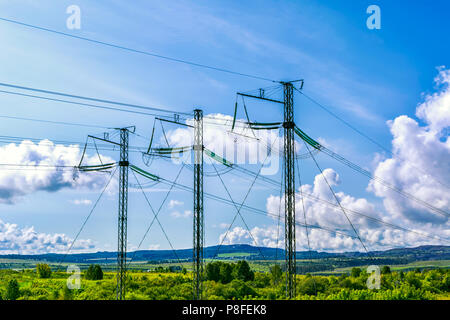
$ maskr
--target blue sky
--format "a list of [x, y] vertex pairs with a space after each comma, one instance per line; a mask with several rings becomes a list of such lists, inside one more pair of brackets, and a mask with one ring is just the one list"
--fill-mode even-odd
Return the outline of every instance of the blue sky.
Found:
[[[445, 17], [450, 5], [445, 1], [334, 1], [171, 1], [134, 1], [132, 5], [124, 1], [0, 1], [0, 17], [6, 18], [154, 53], [279, 80], [305, 79], [304, 92], [327, 106], [332, 111], [386, 147], [391, 149], [392, 135], [386, 122], [405, 114], [424, 127], [431, 124], [415, 116], [416, 108], [426, 96], [439, 92], [434, 78], [438, 75], [437, 66], [450, 66], [448, 35], [450, 23]], [[176, 63], [90, 43], [0, 21], [0, 36], [2, 40], [0, 82], [15, 84], [151, 106], [159, 106], [188, 113], [200, 106], [206, 114], [232, 114], [236, 93], [272, 85], [266, 82]], [[60, 234], [73, 238], [92, 205], [75, 204], [74, 200], [95, 200], [102, 188], [82, 189], [63, 188], [55, 192], [40, 191], [30, 192], [11, 203], [0, 203], [0, 220], [8, 224], [17, 224], [17, 230], [34, 226], [35, 232], [49, 235]], [[88, 108], [1, 94], [1, 115], [81, 123], [110, 127], [136, 126], [139, 135], [149, 138], [154, 120], [149, 117]], [[373, 171], [378, 168], [377, 155], [381, 150], [301, 96], [296, 95], [295, 122], [313, 137], [319, 138], [339, 153]], [[0, 135], [83, 142], [88, 134], [102, 134], [103, 129], [45, 124], [0, 118], [1, 126]], [[116, 244], [117, 196], [112, 191], [104, 197], [80, 236], [81, 239], [91, 239], [98, 250], [115, 250]], [[192, 210], [191, 194], [176, 190], [167, 199], [184, 203], [161, 209], [161, 221], [176, 248], [191, 247], [191, 220], [172, 213]], [[368, 180], [321, 155], [318, 160], [323, 168], [332, 168], [339, 174], [341, 182], [335, 189], [353, 197], [367, 199], [381, 212], [380, 216], [390, 220], [390, 212], [383, 201], [388, 196], [367, 191]], [[151, 218], [147, 205], [139, 192], [131, 192], [129, 211], [129, 247], [137, 246]], [[230, 223], [235, 213], [232, 207], [218, 205], [207, 199], [205, 206], [207, 228], [206, 241], [208, 245], [217, 244], [224, 224]], [[282, 120], [282, 111], [280, 106], [247, 101], [250, 117], [259, 121]], [[248, 204], [264, 210], [269, 195], [278, 196], [275, 191], [260, 186], [250, 194]], [[66, 29], [66, 8], [73, 3], [81, 7], [81, 30]], [[169, 248], [156, 223], [141, 248]], [[381, 30], [368, 30], [366, 8], [373, 3], [381, 8]], [[234, 180], [233, 176], [225, 176], [234, 198], [240, 203], [251, 181]], [[157, 161], [148, 170], [171, 180], [180, 169], [170, 163]], [[248, 214], [246, 218], [250, 228], [270, 229], [277, 222], [272, 219]], [[312, 161], [304, 161], [303, 184], [313, 184], [317, 172]], [[227, 197], [218, 179], [213, 177], [205, 181], [206, 191]], [[156, 186], [149, 193], [152, 205], [157, 209], [165, 194], [163, 186]], [[146, 141], [132, 135], [130, 144], [145, 147]], [[183, 183], [191, 185], [191, 173], [186, 169], [181, 178]], [[142, 166], [141, 155], [133, 153], [130, 161]], [[161, 131], [157, 129], [157, 142], [162, 143]], [[318, 247], [317, 250], [333, 250], [333, 246]], [[441, 227], [444, 237], [448, 229], [445, 223]], [[415, 229], [422, 221], [410, 221]], [[105, 153], [116, 160], [118, 153]], [[448, 194], [441, 208], [447, 209]], [[399, 223], [400, 213], [392, 218]], [[168, 124], [167, 131], [176, 129]], [[435, 173], [442, 169], [438, 163]], [[427, 231], [435, 226], [425, 225]], [[336, 244], [336, 250], [344, 247]]]

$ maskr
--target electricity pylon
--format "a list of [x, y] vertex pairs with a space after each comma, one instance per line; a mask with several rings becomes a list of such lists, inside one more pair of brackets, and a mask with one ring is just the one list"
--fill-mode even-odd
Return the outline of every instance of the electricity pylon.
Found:
[[127, 235], [127, 220], [128, 198], [128, 170], [129, 166], [128, 155], [128, 129], [124, 128], [120, 130], [120, 150], [119, 173], [119, 196], [118, 219], [118, 252], [117, 261], [118, 265], [117, 276], [117, 289], [116, 300], [122, 300], [125, 298], [126, 278], [126, 271]]
[[203, 141], [203, 114], [202, 110], [196, 109], [194, 113], [194, 192], [193, 235], [193, 287], [193, 296], [195, 300], [200, 300], [202, 297], [202, 281], [204, 265], [203, 262], [204, 234], [204, 218], [203, 195], [203, 152], [204, 148]]
[[285, 209], [285, 252], [286, 274], [286, 296], [289, 298], [294, 298], [296, 289], [295, 279], [296, 271], [295, 215], [295, 169], [294, 126], [295, 128], [294, 116], [293, 84], [290, 82], [282, 82], [284, 89], [284, 120], [283, 124], [284, 132], [284, 171]]
[[283, 104], [284, 108], [284, 118], [283, 122], [284, 134], [284, 171], [285, 225], [285, 260], [286, 282], [286, 296], [291, 299], [296, 297], [296, 285], [295, 281], [296, 269], [296, 252], [295, 207], [295, 149], [294, 130], [295, 126], [294, 119], [294, 108], [293, 83], [297, 82], [301, 82], [301, 88], [303, 85], [303, 80], [294, 80], [296, 81], [279, 82], [283, 87], [284, 97], [283, 101], [269, 98], [264, 96], [264, 90], [259, 89], [259, 96], [243, 93], [237, 93], [238, 95], [267, 101], [275, 103]]
[[[104, 138], [101, 138], [89, 135], [88, 138], [90, 138], [113, 144], [120, 147], [119, 174], [119, 195], [118, 218], [118, 241], [117, 264], [117, 277], [116, 300], [122, 300], [125, 298], [126, 278], [126, 274], [127, 234], [127, 220], [128, 198], [128, 170], [129, 166], [128, 155], [129, 128], [133, 128], [134, 133], [135, 127], [131, 127], [116, 129], [120, 131], [120, 143], [109, 140], [107, 135], [105, 134]], [[106, 164], [91, 166], [82, 166], [88, 171], [92, 171], [108, 169], [115, 163]], [[87, 141], [81, 158], [79, 167], [80, 167], [86, 151]]]

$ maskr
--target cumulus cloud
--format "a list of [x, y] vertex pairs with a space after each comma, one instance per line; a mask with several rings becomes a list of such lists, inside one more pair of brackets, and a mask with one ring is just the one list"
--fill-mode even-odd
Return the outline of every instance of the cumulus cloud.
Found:
[[176, 200], [173, 199], [169, 201], [168, 207], [171, 209], [177, 206], [181, 206], [185, 203], [184, 202], [177, 200]]
[[[324, 178], [320, 174], [315, 177], [313, 185], [307, 184], [300, 186], [296, 194], [296, 242], [297, 250], [312, 250], [334, 252], [357, 251], [365, 251], [345, 215], [339, 207]], [[364, 198], [357, 198], [340, 191], [335, 191], [338, 199], [365, 246], [370, 251], [396, 247], [415, 246], [430, 244], [442, 244], [441, 239], [429, 237], [436, 236], [447, 239], [450, 235], [450, 229], [446, 225], [438, 227], [431, 224], [397, 222], [396, 225], [406, 228], [415, 232], [397, 229], [367, 218], [366, 216], [372, 217], [386, 223], [393, 222], [389, 213], [376, 207], [373, 203]], [[248, 230], [238, 226], [231, 228], [228, 233], [224, 232], [219, 236], [219, 243], [223, 240], [223, 244], [234, 244], [241, 243], [273, 247], [284, 248], [284, 198], [272, 195], [266, 199], [266, 210], [275, 223], [278, 219], [279, 212], [281, 219], [280, 229], [277, 223], [264, 228], [255, 227], [250, 230], [251, 236]], [[341, 181], [338, 173], [329, 168], [323, 171], [328, 183], [336, 190]], [[305, 209], [307, 230], [306, 232], [303, 205]]]
[[[59, 190], [67, 188], [74, 189], [98, 189], [106, 184], [107, 174], [94, 172], [86, 173], [77, 172], [74, 176], [74, 171], [69, 167], [78, 165], [81, 155], [80, 149], [78, 145], [73, 145], [67, 146], [55, 144], [49, 140], [43, 140], [36, 144], [31, 141], [25, 140], [18, 144], [13, 143], [0, 147], [0, 157], [3, 165], [8, 165], [0, 170], [0, 203], [12, 204], [22, 197], [29, 194], [40, 191], [55, 192]], [[86, 154], [83, 164], [98, 164], [98, 160], [97, 156], [90, 157]], [[103, 161], [114, 162], [110, 158], [103, 156]]]
[[255, 227], [251, 229], [249, 234], [248, 230], [238, 226], [237, 226], [226, 232], [222, 233], [219, 237], [219, 243], [228, 244], [248, 244], [256, 246], [277, 247], [277, 242], [279, 248], [283, 247], [283, 241], [279, 235], [281, 235], [281, 231], [277, 231], [277, 227], [273, 226], [266, 228]]
[[[54, 253], [66, 253], [73, 240], [64, 234], [53, 234], [39, 233], [34, 230], [34, 227], [22, 228], [15, 224], [7, 223], [1, 220], [0, 221], [0, 254], [31, 254]], [[91, 240], [78, 239], [75, 243], [70, 252], [80, 252], [92, 250], [95, 246]]]
[[[387, 122], [393, 136], [392, 145], [392, 157], [382, 159], [378, 162], [374, 173], [386, 181], [424, 201], [446, 212], [450, 212], [450, 194], [448, 185], [450, 185], [450, 142], [447, 131], [450, 127], [450, 71], [440, 68], [439, 75], [435, 78], [436, 85], [440, 87], [439, 91], [426, 96], [424, 102], [419, 105], [416, 110], [416, 115], [424, 124], [423, 126], [416, 120], [404, 115], [398, 117], [392, 121]], [[377, 183], [371, 182], [368, 189], [383, 200], [386, 210], [396, 218], [404, 218], [411, 222], [430, 222], [437, 225], [448, 224], [448, 216], [439, 215], [414, 201], [406, 199], [397, 193]]]
[[73, 199], [75, 200], [70, 200], [70, 202], [76, 205], [88, 205], [92, 204], [92, 201], [88, 199]]
[[188, 210], [186, 210], [183, 212], [175, 211], [170, 214], [172, 217], [177, 218], [188, 218], [192, 216], [192, 211]]

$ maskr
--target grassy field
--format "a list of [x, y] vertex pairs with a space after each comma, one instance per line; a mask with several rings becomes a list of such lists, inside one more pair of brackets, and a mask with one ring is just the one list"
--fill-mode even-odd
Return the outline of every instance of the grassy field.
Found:
[[[390, 272], [381, 275], [380, 290], [371, 290], [366, 286], [369, 275], [365, 272], [367, 266], [338, 268], [328, 275], [309, 274], [296, 276], [297, 290], [297, 299], [315, 299], [340, 300], [357, 299], [394, 300], [431, 299], [448, 300], [450, 296], [450, 260], [440, 261], [421, 261], [409, 264], [392, 266]], [[16, 281], [18, 286], [16, 299], [47, 300], [106, 300], [115, 299], [116, 277], [113, 264], [103, 265], [103, 280], [87, 280], [86, 275], [87, 264], [80, 267], [84, 271], [80, 274], [81, 288], [74, 290], [68, 290], [66, 281], [70, 275], [64, 271], [55, 272], [56, 268], [52, 267], [51, 278], [41, 278], [36, 271], [35, 263], [27, 262], [28, 268], [8, 269], [0, 269], [0, 299], [8, 299], [11, 283]], [[204, 299], [285, 299], [284, 275], [281, 270], [277, 273], [269, 272], [269, 268], [274, 265], [274, 261], [251, 261], [248, 265], [252, 278], [242, 278], [239, 274], [238, 264], [225, 259], [215, 263], [219, 265], [230, 265], [233, 271], [227, 276], [223, 276], [220, 268], [220, 278], [213, 278], [207, 269], [205, 273], [204, 292]], [[191, 264], [187, 262], [182, 263], [184, 270], [180, 267], [176, 272], [167, 272], [169, 267], [175, 266], [174, 262], [157, 264], [136, 261], [128, 273], [126, 299], [192, 299], [192, 275], [189, 271]], [[24, 261], [8, 260], [3, 259], [1, 263], [22, 265]], [[67, 266], [63, 265], [59, 270], [63, 270]], [[159, 267], [158, 271], [148, 271]], [[145, 272], [135, 270], [137, 269], [145, 270]], [[303, 261], [306, 265], [311, 263]], [[279, 265], [284, 261], [278, 261]]]
[[[391, 271], [405, 271], [403, 272], [412, 271], [418, 269], [435, 269], [439, 268], [450, 269], [450, 260], [432, 260], [428, 261], [418, 261], [407, 264], [399, 265], [390, 265]], [[313, 274], [334, 274], [338, 275], [344, 273], [349, 273], [353, 267], [345, 267], [343, 268], [337, 268], [330, 272], [317, 272]], [[369, 266], [367, 265], [363, 266], [360, 268], [366, 268]]]

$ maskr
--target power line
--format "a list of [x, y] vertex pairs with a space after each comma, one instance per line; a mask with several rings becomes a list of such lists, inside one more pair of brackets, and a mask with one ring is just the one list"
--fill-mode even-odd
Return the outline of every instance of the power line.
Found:
[[[72, 145], [81, 145], [86, 143], [84, 142], [69, 141], [61, 140], [52, 140], [40, 138], [23, 137], [13, 136], [6, 136], [0, 135], [0, 143], [14, 143], [19, 142], [24, 143], [23, 140], [28, 140], [32, 142], [37, 142], [42, 143], [42, 141], [48, 140], [51, 143], [43, 143], [48, 145], [63, 144], [67, 148], [80, 148]], [[98, 144], [98, 150], [110, 151], [115, 149], [108, 147], [111, 145], [105, 144]], [[146, 148], [135, 146], [128, 147], [136, 152], [141, 152]], [[96, 150], [95, 149], [93, 144], [86, 144], [90, 145], [92, 150]]]
[[[312, 158], [323, 178], [330, 190], [337, 203], [344, 214], [349, 224], [352, 228], [355, 234], [356, 235], [367, 254], [369, 253], [362, 239], [356, 229], [354, 225], [351, 221], [346, 212], [342, 206], [340, 201], [331, 186], [318, 163], [314, 156], [312, 154]], [[309, 148], [306, 142], [304, 141], [303, 141], [308, 151], [310, 152]]]
[[86, 218], [85, 219], [67, 251], [59, 263], [59, 265], [61, 265], [71, 250], [74, 244], [78, 238], [82, 231], [92, 214], [110, 183], [114, 175], [117, 170], [117, 167], [111, 175], [107, 183], [97, 199]]
[[[175, 256], [180, 266], [183, 267], [176, 251], [173, 246], [171, 241], [163, 227], [154, 210], [150, 203], [146, 194], [136, 175], [134, 171], [132, 169], [132, 174], [133, 174], [138, 185], [144, 197], [154, 216], [154, 217], [159, 225]], [[131, 263], [131, 262], [132, 261], [128, 262]], [[134, 254], [133, 257], [134, 259]]]
[[189, 65], [221, 72], [235, 75], [250, 78], [272, 82], [278, 82], [268, 78], [230, 70], [224, 68], [216, 67], [181, 59], [166, 56], [146, 51], [131, 48], [98, 40], [93, 39], [74, 35], [59, 31], [47, 28], [29, 24], [14, 20], [0, 17], [0, 20], [11, 23], [27, 27], [60, 35], [77, 39], [89, 42], [119, 49], [131, 52], [145, 55], [165, 60]]
[[111, 129], [111, 127], [100, 126], [98, 125], [93, 125], [77, 123], [66, 122], [58, 121], [47, 120], [31, 118], [20, 117], [12, 116], [0, 115], [0, 118], [16, 120], [28, 121], [44, 123], [62, 125], [72, 126], [87, 127], [94, 128]]
[[[407, 232], [415, 233], [421, 236], [427, 237], [431, 239], [444, 241], [446, 242], [450, 242], [450, 240], [446, 239], [436, 236], [414, 230], [408, 229], [408, 228], [393, 224], [377, 218], [368, 215], [355, 210], [350, 209], [345, 207], [346, 212], [355, 215], [374, 221], [378, 223], [392, 228], [401, 230]], [[327, 200], [319, 198], [313, 195], [308, 193], [302, 192], [302, 196], [309, 198], [312, 201], [316, 201], [332, 207], [339, 208], [339, 206]], [[267, 177], [259, 176], [258, 179], [272, 185], [278, 189], [280, 182]], [[239, 170], [239, 172], [243, 173], [250, 176], [255, 177], [256, 173], [238, 166], [239, 165], [233, 164], [233, 168]], [[241, 175], [237, 175], [244, 179]], [[312, 151], [309, 152], [312, 153]]]
[[36, 92], [41, 93], [54, 95], [84, 100], [103, 103], [107, 104], [111, 104], [133, 108], [148, 110], [167, 113], [175, 113], [179, 114], [190, 115], [190, 113], [172, 111], [172, 110], [163, 109], [159, 107], [152, 107], [122, 102], [118, 102], [116, 101], [89, 97], [72, 94], [55, 91], [48, 90], [28, 87], [5, 83], [0, 82], [0, 86], [17, 89]]
[[55, 102], [59, 102], [76, 105], [82, 106], [102, 109], [116, 111], [124, 112], [143, 115], [150, 116], [157, 116], [164, 117], [164, 115], [162, 115], [151, 113], [137, 111], [124, 109], [98, 105], [86, 103], [72, 101], [60, 99], [46, 97], [26, 94], [15, 92], [0, 90], [0, 93], [2, 93], [32, 98], [51, 101]]

